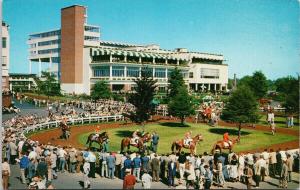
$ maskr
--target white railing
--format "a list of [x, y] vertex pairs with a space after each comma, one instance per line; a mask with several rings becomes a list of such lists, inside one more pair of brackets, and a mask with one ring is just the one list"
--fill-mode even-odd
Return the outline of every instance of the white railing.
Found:
[[[98, 116], [82, 118], [68, 118], [67, 120], [67, 124], [70, 125], [82, 124], [95, 123], [105, 122], [114, 121], [122, 121], [124, 120], [124, 116], [122, 115], [115, 115], [113, 116]], [[57, 128], [61, 122], [62, 121], [49, 121], [51, 122], [47, 122], [39, 124], [29, 126], [23, 129], [22, 133], [25, 134], [30, 132], [34, 132], [40, 130], [52, 128]]]

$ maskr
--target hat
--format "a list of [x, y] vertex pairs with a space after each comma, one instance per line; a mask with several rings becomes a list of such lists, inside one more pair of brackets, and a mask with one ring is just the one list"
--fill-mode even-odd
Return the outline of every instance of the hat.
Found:
[[125, 173], [131, 173], [131, 169], [127, 169], [126, 168]]

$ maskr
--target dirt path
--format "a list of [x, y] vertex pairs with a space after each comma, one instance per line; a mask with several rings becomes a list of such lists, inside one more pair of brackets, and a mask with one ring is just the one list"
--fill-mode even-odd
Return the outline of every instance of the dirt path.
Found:
[[[55, 129], [48, 131], [43, 132], [30, 136], [30, 139], [37, 141], [43, 144], [51, 143], [52, 144], [64, 146], [72, 145], [73, 147], [80, 148], [84, 148], [84, 146], [78, 142], [79, 135], [90, 132], [93, 132], [97, 126], [100, 126], [101, 130], [113, 128], [118, 128], [129, 127], [135, 125], [134, 123], [129, 123], [125, 124], [121, 123], [107, 123], [103, 124], [94, 124], [82, 126], [71, 127], [71, 135], [69, 140], [63, 140], [58, 138], [61, 134], [61, 129]], [[255, 149], [242, 152], [253, 152], [262, 151], [266, 148], [271, 148], [275, 150], [279, 148], [284, 149], [288, 148], [293, 149], [299, 148], [299, 140], [292, 141], [278, 144], [274, 144], [264, 148]], [[277, 133], [285, 134], [295, 136], [299, 136], [299, 132], [296, 130], [280, 128], [277, 128]], [[159, 117], [155, 116], [157, 117], [153, 117], [154, 121], [149, 123], [175, 122], [178, 122], [178, 120], [171, 120], [166, 117]], [[248, 126], [242, 126], [244, 128], [261, 131], [265, 131], [270, 132], [270, 130], [268, 127], [260, 125], [256, 125], [255, 128]], [[237, 128], [236, 124], [227, 123], [220, 120], [219, 125], [228, 127], [232, 127]], [[193, 118], [188, 118], [187, 121], [190, 122], [194, 122]]]

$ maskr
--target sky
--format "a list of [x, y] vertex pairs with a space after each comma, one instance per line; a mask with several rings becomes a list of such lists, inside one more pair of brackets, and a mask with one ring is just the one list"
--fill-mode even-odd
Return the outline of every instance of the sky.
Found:
[[183, 47], [191, 51], [197, 51], [201, 52], [223, 54], [225, 59], [225, 63], [229, 65], [229, 78], [233, 78], [234, 73], [240, 78], [246, 75], [250, 75], [255, 71], [260, 70], [271, 80], [289, 75], [296, 76], [299, 71], [300, 49], [299, 1], [295, 0], [142, 0], [22, 0], [3, 0], [3, 18], [10, 26], [11, 49], [10, 54], [10, 73], [29, 73], [28, 49], [27, 40], [29, 34], [60, 28], [60, 8], [76, 4], [88, 6], [88, 24], [100, 25], [101, 40], [115, 41], [119, 42], [143, 44], [159, 44], [162, 49], [172, 49]]

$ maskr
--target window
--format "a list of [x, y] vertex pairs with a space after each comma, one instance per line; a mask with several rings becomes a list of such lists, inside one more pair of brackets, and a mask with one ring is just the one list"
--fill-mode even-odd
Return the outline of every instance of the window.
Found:
[[7, 46], [7, 38], [6, 37], [2, 37], [2, 48], [6, 48]]
[[127, 67], [127, 77], [139, 77], [139, 67]]
[[200, 78], [205, 78], [218, 79], [219, 77], [219, 69], [202, 68], [201, 68], [201, 71]]
[[86, 32], [87, 31], [91, 32], [95, 32], [99, 33], [99, 27], [89, 26], [84, 26]]
[[165, 78], [166, 76], [166, 71], [165, 73], [166, 69], [160, 68], [156, 68], [155, 71], [155, 77], [158, 78]]
[[189, 78], [193, 78], [193, 72], [190, 72], [189, 74]]
[[2, 56], [2, 66], [4, 66], [4, 68], [7, 64], [7, 56]]
[[173, 69], [168, 69], [167, 72], [167, 77], [170, 78], [171, 73], [175, 70]]
[[60, 48], [55, 48], [57, 49], [52, 49], [40, 50], [39, 49], [38, 54], [44, 54], [55, 53], [59, 53], [60, 52]]
[[117, 77], [124, 77], [124, 66], [112, 66], [112, 76]]
[[[38, 42], [38, 46], [44, 46], [48, 45], [59, 44], [60, 43], [60, 39], [56, 40], [55, 40], [40, 42]], [[35, 44], [34, 43], [35, 46], [34, 47], [37, 45]]]
[[109, 77], [110, 75], [110, 67], [108, 66], [100, 66], [96, 67], [93, 67], [93, 71], [94, 77]]
[[99, 41], [99, 37], [89, 36], [84, 36], [84, 40], [91, 41]]

